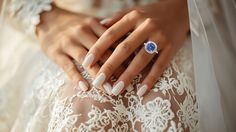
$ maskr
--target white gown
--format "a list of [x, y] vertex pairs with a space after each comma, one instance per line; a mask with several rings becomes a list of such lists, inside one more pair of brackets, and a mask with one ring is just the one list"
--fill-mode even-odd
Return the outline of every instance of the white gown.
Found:
[[[193, 132], [199, 130], [199, 114], [194, 85], [191, 42], [187, 39], [183, 47], [176, 55], [167, 69], [148, 95], [143, 98], [139, 98], [136, 93], [136, 88], [142, 79], [142, 74], [138, 75], [133, 81], [134, 90], [125, 92], [117, 97], [112, 97], [97, 88], [92, 87], [87, 93], [73, 88], [70, 82], [63, 71], [43, 54], [36, 39], [32, 39], [31, 37], [16, 29], [16, 27], [20, 29], [28, 28], [24, 24], [24, 20], [29, 21], [30, 12], [26, 8], [35, 7], [31, 10], [35, 11], [44, 0], [35, 0], [28, 3], [29, 0], [23, 0], [17, 1], [13, 0], [10, 4], [13, 8], [11, 11], [17, 8], [18, 13], [7, 22], [1, 30], [2, 32], [0, 42], [0, 67], [0, 132], [14, 131], [19, 132], [23, 131], [42, 132], [47, 131], [52, 132], [67, 131], [86, 132], [95, 131], [104, 132], [102, 131], [117, 132], [139, 131], [162, 132], [160, 131], [176, 132], [189, 131]], [[136, 3], [130, 0], [125, 1], [121, 0], [102, 0], [99, 9], [92, 6], [94, 1], [82, 0], [71, 0], [69, 1], [60, 1], [61, 8], [69, 9], [75, 12], [88, 12], [94, 16], [105, 17], [116, 11], [133, 6], [136, 4], [143, 4], [151, 2], [143, 0]], [[91, 81], [90, 77], [86, 71], [82, 71], [83, 76]], [[17, 21], [21, 26], [12, 24], [11, 21]]]

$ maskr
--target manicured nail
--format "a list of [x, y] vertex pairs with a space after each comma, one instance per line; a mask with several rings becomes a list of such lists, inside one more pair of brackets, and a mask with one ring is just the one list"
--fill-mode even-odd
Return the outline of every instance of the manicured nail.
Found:
[[106, 92], [110, 95], [112, 94], [111, 90], [112, 92], [112, 87], [110, 83], [107, 82], [103, 84], [103, 86]]
[[116, 96], [121, 92], [124, 87], [124, 82], [123, 81], [119, 81], [113, 88], [112, 90], [112, 94], [114, 94]]
[[106, 18], [102, 20], [101, 19], [100, 24], [104, 25], [105, 24], [112, 19], [108, 18]]
[[94, 55], [93, 54], [89, 54], [88, 56], [87, 54], [82, 64], [83, 67], [85, 68], [89, 67], [92, 63], [94, 59]]
[[79, 81], [78, 85], [81, 90], [83, 91], [87, 91], [88, 89], [88, 87], [85, 82], [81, 81]]
[[103, 84], [106, 78], [106, 75], [104, 73], [100, 73], [95, 79], [92, 83], [93, 86], [98, 88], [100, 86]]
[[137, 95], [140, 97], [142, 97], [145, 93], [146, 92], [148, 87], [146, 86], [148, 85], [144, 85], [137, 91]]
[[132, 91], [134, 88], [131, 84], [125, 89], [129, 92]]

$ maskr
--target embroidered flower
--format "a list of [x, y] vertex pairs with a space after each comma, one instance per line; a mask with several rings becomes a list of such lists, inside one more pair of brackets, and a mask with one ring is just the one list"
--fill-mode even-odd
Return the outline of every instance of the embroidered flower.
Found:
[[197, 103], [194, 103], [193, 99], [191, 97], [187, 96], [186, 97], [183, 103], [180, 103], [180, 110], [177, 111], [177, 115], [179, 119], [184, 125], [185, 128], [189, 127], [190, 131], [196, 131], [194, 130], [198, 127], [196, 127], [198, 124], [199, 115], [197, 105]]
[[146, 113], [143, 113], [144, 115], [142, 119], [143, 124], [142, 125], [142, 129], [145, 131], [162, 131], [166, 129], [168, 125], [168, 121], [174, 118], [174, 114], [170, 108], [171, 104], [169, 100], [163, 100], [162, 98], [158, 97], [154, 99], [156, 100], [150, 101], [146, 104]]
[[170, 124], [171, 125], [168, 129], [167, 132], [184, 132], [184, 128], [183, 130], [181, 123], [178, 123], [178, 125], [175, 125], [177, 124], [173, 121], [171, 121]]

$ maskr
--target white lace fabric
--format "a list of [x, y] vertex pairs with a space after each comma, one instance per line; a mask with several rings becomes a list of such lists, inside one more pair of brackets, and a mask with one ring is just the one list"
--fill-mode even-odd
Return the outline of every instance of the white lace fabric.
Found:
[[[34, 74], [34, 82], [29, 84], [28, 87], [27, 94], [22, 94], [23, 98], [23, 103], [19, 104], [18, 113], [10, 119], [3, 114], [0, 114], [0, 130], [19, 131], [39, 132], [43, 131], [54, 132], [64, 131], [71, 132], [89, 132], [93, 131], [104, 132], [128, 132], [132, 131], [163, 132], [161, 131], [176, 132], [190, 131], [192, 132], [199, 131], [199, 117], [198, 106], [195, 94], [194, 83], [192, 79], [193, 70], [190, 41], [186, 41], [186, 43], [173, 59], [168, 67], [163, 74], [161, 78], [147, 95], [140, 99], [136, 94], [137, 88], [144, 77], [144, 74], [139, 74], [132, 82], [134, 89], [133, 91], [127, 91], [117, 97], [113, 97], [107, 94], [98, 88], [92, 87], [89, 91], [85, 92], [75, 89], [67, 78], [63, 71], [54, 64], [44, 57], [41, 58], [41, 53], [35, 56], [41, 59], [28, 63], [36, 65], [40, 63], [41, 69]], [[11, 102], [4, 104], [0, 111], [5, 113], [12, 108], [8, 105], [17, 100], [14, 96], [18, 94], [17, 92], [11, 91], [12, 97], [1, 96], [0, 101], [5, 102], [11, 100]], [[36, 17], [29, 13], [32, 10], [24, 9], [17, 14], [25, 16], [22, 20]], [[81, 70], [81, 66], [78, 66], [83, 76], [91, 82], [91, 79], [89, 75], [86, 71]], [[39, 10], [47, 8], [39, 8], [36, 6], [36, 2], [31, 1], [32, 6], [25, 6], [28, 7], [34, 7]], [[8, 94], [7, 89], [2, 88], [0, 93]], [[23, 4], [27, 4], [28, 0], [21, 0]], [[15, 2], [16, 7], [23, 5]], [[30, 70], [32, 65], [30, 65], [25, 69]], [[6, 129], [3, 129], [6, 124], [10, 127]], [[14, 123], [9, 122], [8, 120], [14, 120]], [[50, 2], [45, 0], [44, 4]], [[16, 16], [20, 18], [22, 16]], [[116, 81], [112, 79], [111, 81]]]
[[[34, 88], [28, 99], [25, 99], [25, 104], [23, 105], [17, 120], [14, 125], [14, 130], [43, 131], [55, 132], [62, 131], [77, 131], [81, 132], [100, 131], [118, 132], [141, 131], [147, 131], [151, 132], [156, 131], [180, 132], [185, 131], [198, 131], [199, 125], [198, 107], [192, 80], [190, 76], [187, 72], [182, 72], [187, 69], [191, 71], [192, 65], [191, 61], [186, 61], [189, 50], [186, 45], [177, 55], [173, 60], [159, 81], [153, 88], [150, 93], [143, 98], [139, 98], [136, 94], [136, 89], [143, 77], [140, 73], [133, 81], [134, 90], [123, 94], [117, 97], [113, 97], [107, 94], [100, 89], [92, 87], [87, 93], [74, 88], [67, 80], [63, 72], [50, 62], [47, 62], [46, 66], [42, 68], [40, 76], [35, 80], [32, 86]], [[83, 76], [89, 80], [91, 79], [86, 71], [82, 71]], [[20, 121], [26, 121], [23, 123]]]
[[37, 26], [40, 22], [40, 13], [42, 13], [44, 11], [50, 11], [52, 7], [51, 8], [51, 4], [53, 0], [10, 0], [9, 8], [9, 11], [12, 18], [13, 20], [14, 18], [17, 23], [20, 23], [21, 27], [27, 33], [32, 35], [35, 34], [36, 28], [36, 24]]

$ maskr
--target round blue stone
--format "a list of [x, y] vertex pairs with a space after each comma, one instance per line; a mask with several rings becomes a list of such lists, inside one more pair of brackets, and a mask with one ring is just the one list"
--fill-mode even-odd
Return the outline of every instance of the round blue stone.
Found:
[[147, 43], [147, 50], [152, 52], [153, 51], [154, 51], [156, 47], [155, 44], [151, 43]]

